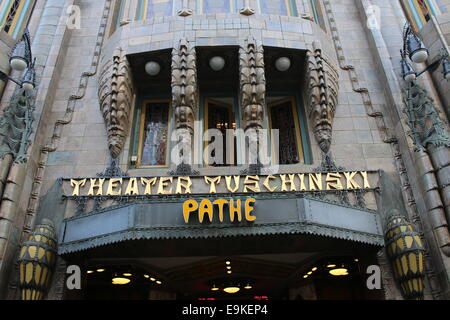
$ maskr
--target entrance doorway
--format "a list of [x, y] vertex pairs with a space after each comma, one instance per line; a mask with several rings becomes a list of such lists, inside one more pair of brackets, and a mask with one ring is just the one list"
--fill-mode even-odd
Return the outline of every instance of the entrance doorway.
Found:
[[77, 252], [63, 257], [68, 263], [79, 265], [83, 271], [82, 291], [79, 296], [69, 298], [95, 300], [101, 299], [140, 300], [315, 300], [385, 299], [381, 290], [368, 290], [366, 286], [368, 275], [366, 271], [368, 266], [377, 264], [376, 254], [381, 247], [340, 239], [302, 234], [294, 235], [269, 235], [246, 237], [229, 237], [202, 239], [170, 239], [125, 241]]

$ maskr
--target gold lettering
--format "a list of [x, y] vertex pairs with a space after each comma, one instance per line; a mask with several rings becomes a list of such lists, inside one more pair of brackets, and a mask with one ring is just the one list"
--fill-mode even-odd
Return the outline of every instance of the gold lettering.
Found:
[[346, 179], [347, 189], [361, 189], [361, 185], [360, 187], [357, 182], [353, 180], [357, 172], [346, 173], [346, 171], [344, 174]]
[[169, 182], [172, 183], [173, 183], [173, 177], [162, 177], [161, 179], [160, 177], [158, 188], [158, 194], [172, 194], [172, 188], [168, 189], [170, 190], [165, 190], [165, 188], [169, 186]]
[[189, 222], [190, 214], [198, 209], [199, 206], [197, 201], [193, 200], [187, 200], [189, 201], [185, 201], [183, 205], [183, 214], [185, 222], [186, 223], [188, 223]]
[[298, 175], [300, 182], [300, 191], [307, 191], [307, 190], [304, 179], [305, 178], [305, 174], [298, 174]]
[[80, 194], [80, 187], [84, 187], [86, 183], [87, 180], [85, 179], [81, 180], [77, 180], [71, 179], [71, 186], [74, 188], [72, 196], [79, 196]]
[[[290, 191], [297, 191], [295, 183], [295, 175], [293, 174], [289, 174], [289, 179], [286, 178], [286, 175], [280, 175], [282, 182], [282, 190], [283, 192]], [[288, 190], [287, 184], [289, 183], [290, 185], [290, 190]]]
[[[114, 196], [116, 196], [121, 195], [122, 191], [121, 187], [119, 186], [122, 184], [123, 180], [122, 178], [113, 178], [109, 179], [109, 182], [107, 190], [107, 195]], [[114, 191], [115, 188], [120, 188], [116, 191]]]
[[220, 184], [221, 180], [221, 176], [213, 178], [208, 177], [204, 177], [205, 183], [211, 185], [210, 188], [210, 193], [217, 193], [216, 189], [216, 185]]
[[[185, 191], [185, 194], [189, 194], [193, 193], [191, 191], [192, 182], [190, 177], [178, 177], [178, 182], [176, 192], [176, 194], [182, 194], [182, 190], [184, 187]], [[183, 184], [182, 181], [188, 182], [186, 183], [188, 184]]]
[[318, 174], [309, 174], [309, 187], [311, 191], [319, 190], [323, 190], [322, 181], [322, 174], [320, 173], [316, 173]]
[[152, 194], [151, 187], [155, 185], [157, 181], [157, 178], [145, 179], [147, 178], [141, 178], [141, 184], [145, 186], [145, 195], [150, 195]]
[[213, 220], [213, 206], [210, 200], [205, 199], [200, 203], [199, 212], [199, 222], [202, 223], [203, 223], [205, 213], [208, 214], [209, 218], [209, 221], [212, 222]]
[[257, 220], [256, 219], [256, 217], [251, 215], [251, 213], [254, 209], [254, 207], [250, 204], [252, 204], [256, 203], [256, 199], [250, 198], [251, 199], [247, 199], [245, 203], [245, 212], [246, 220], [250, 222]]
[[[262, 192], [261, 191], [259, 184], [259, 180], [260, 180], [259, 176], [248, 176], [245, 178], [244, 185], [244, 192], [249, 192], [249, 190], [256, 193]], [[252, 185], [254, 186], [251, 186]]]
[[276, 186], [272, 188], [270, 186], [270, 180], [276, 180], [276, 177], [272, 176], [274, 175], [269, 175], [266, 179], [264, 183], [263, 184], [266, 189], [271, 192], [275, 192], [278, 188], [278, 186]]
[[90, 189], [88, 193], [89, 196], [93, 196], [94, 194], [94, 189], [97, 188], [97, 196], [99, 196], [103, 195], [103, 185], [105, 181], [105, 179], [104, 178], [100, 178], [98, 183], [97, 184], [97, 179], [90, 179]]
[[326, 179], [326, 190], [342, 190], [344, 189], [340, 180], [341, 179], [341, 175], [338, 173], [328, 173]]
[[236, 213], [238, 217], [238, 221], [240, 222], [242, 221], [241, 206], [241, 201], [240, 199], [236, 200], [237, 203], [235, 207], [234, 202], [234, 200], [231, 199], [229, 203], [229, 213], [231, 222], [234, 222]]
[[138, 185], [137, 178], [130, 178], [126, 189], [125, 195], [139, 195], [139, 190]]
[[[240, 183], [240, 177], [238, 176], [230, 177], [232, 176], [227, 176], [225, 177], [228, 191], [232, 193], [236, 193], [239, 189]], [[235, 188], [232, 188], [231, 185], [231, 179], [234, 178], [234, 180]]]
[[219, 199], [215, 201], [214, 202], [213, 204], [217, 205], [219, 210], [219, 218], [220, 222], [223, 222], [224, 218], [224, 205], [228, 203], [228, 201], [223, 199]]
[[363, 176], [364, 187], [365, 189], [369, 189], [371, 188], [368, 177], [368, 173], [366, 172], [361, 172], [362, 178]]

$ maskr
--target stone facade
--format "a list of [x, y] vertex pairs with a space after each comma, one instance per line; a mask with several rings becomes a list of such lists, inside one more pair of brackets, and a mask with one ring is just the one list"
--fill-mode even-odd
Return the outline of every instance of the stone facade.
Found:
[[[16, 297], [13, 270], [3, 266], [14, 264], [20, 244], [36, 225], [40, 201], [61, 177], [94, 177], [111, 165], [111, 157], [118, 157], [119, 168], [130, 176], [164, 176], [176, 167], [152, 169], [131, 168], [135, 101], [131, 96], [121, 97], [127, 114], [117, 149], [114, 144], [115, 133], [105, 129], [105, 98], [110, 92], [99, 95], [103, 66], [115, 63], [113, 58], [125, 59], [119, 52], [129, 55], [162, 50], [179, 51], [195, 47], [236, 46], [255, 44], [254, 50], [258, 52], [258, 46], [306, 51], [313, 60], [312, 72], [322, 67], [322, 74], [310, 76], [318, 82], [311, 89], [310, 101], [304, 101], [305, 109], [325, 103], [332, 115], [330, 133], [324, 140], [319, 129], [314, 139], [317, 119], [309, 119], [308, 126], [312, 163], [281, 166], [278, 173], [311, 172], [322, 165], [324, 153], [328, 153], [335, 165], [349, 171], [382, 171], [401, 189], [402, 205], [425, 243], [425, 257], [427, 270], [425, 299], [450, 299], [450, 261], [448, 250], [450, 243], [448, 224], [450, 220], [448, 186], [450, 160], [447, 151], [425, 150], [425, 155], [416, 152], [409, 136], [401, 89], [406, 86], [401, 77], [399, 50], [402, 42], [402, 28], [405, 18], [396, 0], [358, 0], [320, 1], [326, 30], [312, 21], [309, 1], [295, 0], [299, 17], [259, 14], [256, 0], [245, 1], [242, 13], [197, 14], [196, 0], [174, 1], [173, 15], [135, 21], [134, 16], [139, 1], [127, 0], [120, 27], [113, 28], [117, 2], [113, 0], [48, 0], [40, 2], [31, 18], [30, 26], [37, 65], [39, 85], [36, 92], [32, 142], [28, 150], [26, 167], [14, 214], [12, 229], [0, 253], [0, 297]], [[425, 75], [417, 82], [428, 91], [448, 131], [450, 96], [449, 84], [439, 70], [430, 75]], [[445, 13], [426, 25], [420, 33], [431, 53], [428, 61], [435, 61], [439, 48], [450, 43], [450, 13]], [[193, 117], [199, 118], [197, 97], [191, 91], [189, 101], [174, 97], [177, 129], [185, 128], [188, 135], [193, 135]], [[241, 99], [249, 104], [241, 107], [246, 125], [260, 127], [266, 126], [262, 118], [267, 117], [267, 106], [263, 96], [257, 95], [254, 101], [246, 97]], [[243, 167], [206, 167], [194, 165], [194, 169], [201, 175], [239, 175]], [[371, 4], [381, 8], [381, 29], [367, 29], [367, 7]], [[69, 29], [67, 8], [75, 4], [81, 8], [81, 29]], [[380, 209], [386, 203], [372, 194], [366, 196], [365, 203], [369, 208]], [[14, 86], [8, 85], [1, 101], [2, 108], [9, 105]], [[0, 34], [0, 68], [5, 65], [5, 46]], [[390, 280], [389, 298], [400, 299], [399, 293]], [[432, 191], [440, 205], [431, 205], [427, 195]], [[187, 85], [178, 77], [172, 87]], [[75, 215], [75, 211], [67, 208], [65, 219]], [[134, 91], [126, 85], [126, 94], [131, 95]], [[431, 158], [434, 166], [426, 167]], [[110, 88], [120, 94], [120, 88]], [[175, 64], [172, 69], [183, 69]], [[378, 210], [383, 217], [388, 213]], [[118, 77], [124, 76], [119, 68]], [[319, 82], [327, 78], [326, 84]], [[257, 69], [262, 65], [249, 67]], [[329, 92], [320, 93], [323, 88]]]

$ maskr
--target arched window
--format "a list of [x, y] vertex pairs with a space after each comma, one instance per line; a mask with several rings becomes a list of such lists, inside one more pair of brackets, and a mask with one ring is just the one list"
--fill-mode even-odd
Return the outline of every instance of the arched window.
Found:
[[35, 0], [0, 0], [0, 25], [2, 30], [7, 33], [12, 37], [16, 39], [20, 38], [27, 24], [33, 8]]
[[441, 15], [439, 14], [446, 12], [446, 8], [443, 0], [401, 0], [402, 6], [409, 21], [413, 27], [416, 31], [420, 30], [431, 18], [431, 16]]
[[276, 1], [270, 0], [258, 0], [259, 11], [263, 14], [272, 14], [288, 16], [298, 16], [297, 6], [296, 8], [295, 0], [280, 0]]
[[169, 16], [173, 15], [173, 0], [139, 0], [139, 4], [137, 10], [137, 20], [142, 20], [151, 19], [155, 17], [162, 16]]

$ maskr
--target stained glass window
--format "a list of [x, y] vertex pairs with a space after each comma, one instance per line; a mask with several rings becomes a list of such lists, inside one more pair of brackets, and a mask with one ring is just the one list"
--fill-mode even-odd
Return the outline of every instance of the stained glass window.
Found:
[[171, 16], [173, 13], [173, 0], [140, 0], [139, 2], [137, 16], [138, 20], [142, 20], [151, 19], [155, 17], [162, 16]]
[[432, 15], [436, 16], [447, 11], [441, 0], [401, 0], [402, 5], [404, 9], [406, 15], [409, 21], [416, 31], [420, 30], [431, 18]]
[[278, 164], [295, 164], [303, 162], [303, 155], [296, 109], [292, 99], [285, 99], [269, 105], [271, 129], [275, 129], [279, 130]]
[[262, 14], [270, 14], [290, 16], [298, 16], [298, 14], [294, 0], [280, 0], [276, 1], [270, 0], [259, 0], [258, 3]]
[[152, 167], [167, 166], [168, 129], [170, 105], [169, 102], [148, 102], [144, 104], [144, 109], [142, 113], [141, 124], [140, 147], [140, 157], [139, 166], [144, 167]]
[[27, 22], [34, 4], [34, 0], [0, 0], [0, 23], [3, 30], [14, 38], [19, 38], [23, 29]]
[[[234, 141], [234, 150], [227, 150], [227, 145], [226, 140], [227, 134], [227, 130], [236, 129], [236, 124], [234, 118], [234, 114], [232, 110], [232, 106], [224, 103], [212, 100], [207, 100], [206, 105], [207, 120], [206, 124], [205, 129], [218, 129], [222, 134], [223, 143], [222, 158], [217, 161], [218, 162], [208, 163], [208, 165], [213, 166], [220, 166], [231, 165], [236, 163], [236, 141]], [[208, 144], [214, 142], [215, 137], [213, 135], [209, 140]], [[216, 158], [216, 151], [212, 150], [211, 155], [214, 158]], [[232, 161], [226, 160], [230, 158], [230, 152], [233, 154]]]

